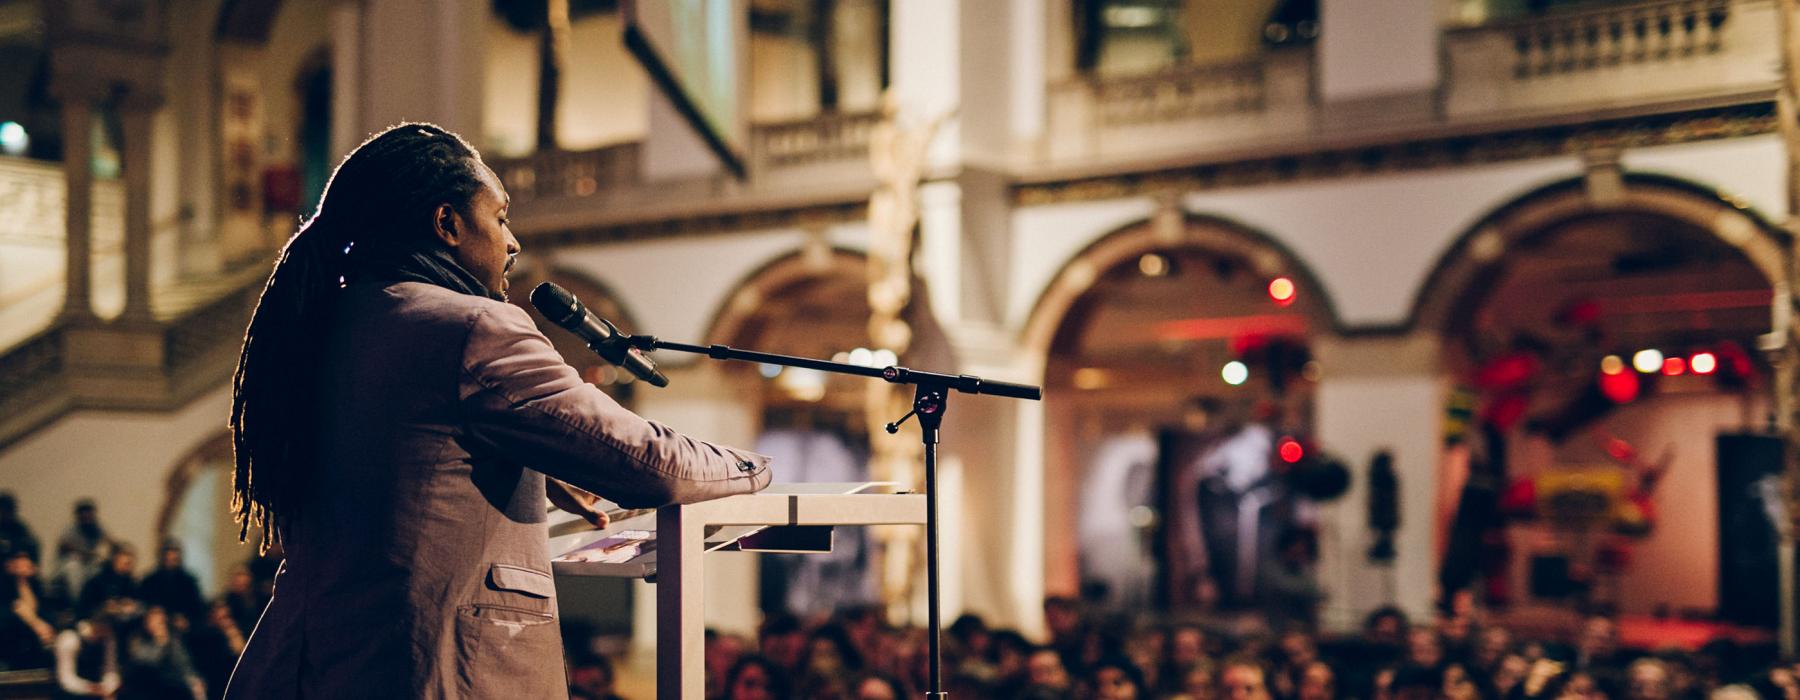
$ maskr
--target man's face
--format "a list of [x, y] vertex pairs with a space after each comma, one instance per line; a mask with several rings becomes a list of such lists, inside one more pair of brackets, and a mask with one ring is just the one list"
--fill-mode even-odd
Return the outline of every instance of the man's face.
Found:
[[454, 227], [452, 247], [457, 261], [489, 290], [504, 296], [507, 290], [507, 276], [521, 247], [509, 228], [510, 198], [491, 170], [482, 164], [478, 169], [483, 184], [462, 212], [451, 206], [447, 212], [440, 212], [440, 217], [450, 217]]
[[1103, 667], [1095, 675], [1095, 686], [1096, 697], [1102, 700], [1133, 700], [1137, 697], [1136, 686], [1130, 682], [1128, 675], [1121, 669], [1113, 667]]
[[1027, 665], [1030, 682], [1035, 685], [1059, 689], [1067, 686], [1068, 677], [1059, 657], [1053, 651], [1041, 650], [1029, 656]]
[[1222, 675], [1221, 683], [1224, 697], [1228, 700], [1264, 700], [1268, 697], [1262, 671], [1248, 666], [1234, 665], [1227, 667]]

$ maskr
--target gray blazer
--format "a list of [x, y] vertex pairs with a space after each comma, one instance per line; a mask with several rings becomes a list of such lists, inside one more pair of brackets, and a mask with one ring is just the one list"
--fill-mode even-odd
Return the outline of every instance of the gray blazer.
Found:
[[256, 627], [226, 689], [228, 698], [564, 698], [566, 689], [555, 593], [547, 553], [545, 474], [632, 508], [692, 502], [763, 489], [769, 482], [768, 458], [692, 439], [637, 416], [576, 376], [521, 308], [420, 283], [350, 286], [323, 342], [318, 460], [304, 501], [285, 530], [285, 554], [273, 600]]

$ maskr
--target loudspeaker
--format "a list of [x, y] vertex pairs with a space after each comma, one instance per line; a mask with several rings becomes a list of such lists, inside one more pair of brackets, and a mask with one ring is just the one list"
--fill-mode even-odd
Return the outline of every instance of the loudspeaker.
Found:
[[1786, 517], [1779, 484], [1784, 460], [1783, 442], [1777, 437], [1754, 434], [1721, 434], [1716, 437], [1718, 485], [1719, 541], [1719, 618], [1737, 624], [1774, 628], [1779, 626], [1778, 522]]

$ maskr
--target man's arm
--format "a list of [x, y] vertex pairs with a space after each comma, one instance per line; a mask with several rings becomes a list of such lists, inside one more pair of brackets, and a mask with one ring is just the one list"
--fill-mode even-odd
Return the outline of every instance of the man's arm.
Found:
[[597, 388], [581, 380], [520, 308], [495, 304], [473, 322], [464, 350], [461, 398], [468, 436], [513, 460], [586, 491], [628, 507], [645, 507], [694, 502], [763, 489], [770, 481], [769, 457], [693, 439], [627, 410]]

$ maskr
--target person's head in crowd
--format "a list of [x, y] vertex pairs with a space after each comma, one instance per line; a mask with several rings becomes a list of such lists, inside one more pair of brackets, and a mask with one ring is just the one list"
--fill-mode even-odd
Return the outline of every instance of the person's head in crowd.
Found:
[[743, 653], [744, 649], [743, 641], [734, 635], [720, 633], [712, 628], [706, 628], [704, 636], [703, 656], [707, 682], [709, 686], [708, 696], [717, 697], [722, 691], [725, 676]]
[[583, 700], [609, 700], [615, 696], [616, 674], [612, 664], [604, 655], [589, 653], [572, 654], [567, 663], [567, 678], [571, 699], [579, 698]]
[[760, 655], [790, 671], [798, 668], [807, 645], [807, 637], [798, 619], [791, 614], [783, 613], [772, 613], [766, 616], [758, 631], [758, 647]]
[[[27, 550], [17, 549], [4, 554], [4, 571], [9, 580], [13, 582], [28, 581], [36, 577], [38, 572], [36, 563]], [[9, 597], [14, 593], [8, 590], [0, 590], [0, 600]]]
[[1283, 562], [1294, 567], [1309, 566], [1318, 560], [1318, 544], [1316, 535], [1312, 530], [1300, 527], [1291, 527], [1282, 531], [1277, 538], [1277, 553]]
[[905, 700], [909, 694], [899, 680], [889, 675], [876, 673], [866, 673], [859, 678], [852, 689], [852, 700]]
[[1625, 697], [1631, 700], [1669, 700], [1672, 691], [1671, 676], [1665, 662], [1655, 658], [1641, 658], [1631, 663], [1627, 670], [1626, 679]]
[[724, 700], [784, 700], [791, 697], [789, 681], [787, 671], [768, 658], [758, 655], [742, 657], [731, 669], [727, 675]]
[[1394, 700], [1394, 684], [1398, 670], [1395, 666], [1386, 666], [1377, 670], [1370, 680], [1369, 697], [1373, 700]]
[[1095, 700], [1136, 700], [1141, 697], [1148, 698], [1148, 689], [1142, 675], [1134, 664], [1128, 659], [1118, 656], [1109, 656], [1101, 659], [1090, 669], [1086, 682]]
[[993, 632], [991, 638], [989, 661], [994, 666], [996, 677], [1005, 680], [1019, 680], [1025, 676], [1027, 659], [1032, 649], [1030, 642], [1017, 631], [1009, 629], [1001, 629]]
[[1756, 691], [1747, 685], [1737, 684], [1731, 684], [1717, 688], [1707, 695], [1708, 700], [1761, 700]]
[[1153, 625], [1144, 625], [1131, 632], [1125, 646], [1125, 653], [1128, 658], [1141, 672], [1147, 687], [1158, 687], [1164, 683], [1160, 673], [1165, 666], [1168, 632], [1164, 627]]
[[1058, 690], [1068, 689], [1070, 685], [1070, 677], [1061, 657], [1055, 649], [1048, 647], [1039, 647], [1032, 651], [1027, 658], [1027, 676], [1029, 685]]
[[842, 700], [851, 696], [853, 690], [850, 677], [840, 675], [813, 675], [804, 676], [798, 680], [799, 690], [797, 697], [801, 700]]
[[1517, 653], [1507, 653], [1493, 667], [1490, 676], [1490, 684], [1498, 697], [1508, 697], [1514, 689], [1519, 687], [1526, 678], [1533, 664], [1524, 656]]
[[1421, 627], [1411, 629], [1407, 634], [1407, 642], [1406, 659], [1409, 664], [1433, 669], [1444, 661], [1445, 657], [1442, 639], [1435, 630]]
[[1511, 651], [1513, 640], [1510, 630], [1503, 626], [1491, 625], [1481, 629], [1470, 652], [1470, 660], [1474, 667], [1492, 673], [1503, 657]]
[[1567, 674], [1567, 682], [1557, 697], [1563, 700], [1606, 700], [1609, 696], [1598, 677], [1587, 671], [1578, 671]]
[[152, 605], [145, 609], [139, 621], [139, 630], [140, 636], [159, 643], [167, 641], [169, 637], [170, 623], [168, 613], [160, 606]]
[[0, 491], [0, 523], [12, 523], [18, 521], [17, 508], [17, 501], [15, 495], [10, 491]]
[[1191, 664], [1177, 668], [1178, 678], [1178, 689], [1190, 700], [1214, 700], [1218, 697], [1219, 687], [1216, 665], [1209, 659], [1203, 657]]
[[130, 576], [134, 570], [136, 562], [134, 553], [130, 547], [120, 546], [115, 548], [109, 561], [109, 568], [115, 575]]
[[843, 627], [829, 623], [815, 630], [808, 640], [801, 668], [805, 676], [840, 676], [862, 670], [863, 660]]
[[1389, 606], [1375, 610], [1368, 615], [1364, 624], [1364, 639], [1369, 642], [1396, 647], [1401, 646], [1405, 641], [1410, 626], [1405, 613], [1396, 607]]
[[75, 502], [73, 510], [75, 525], [80, 533], [89, 538], [96, 538], [102, 535], [98, 519], [97, 507], [91, 499], [83, 498]]
[[1443, 665], [1440, 675], [1440, 686], [1439, 695], [1446, 700], [1480, 700], [1484, 695], [1480, 682], [1465, 664], [1458, 662], [1451, 662]]
[[957, 618], [946, 630], [958, 653], [968, 656], [985, 659], [989, 653], [990, 637], [986, 623], [977, 615], [966, 613]]
[[1778, 692], [1772, 694], [1784, 700], [1800, 700], [1800, 676], [1796, 676], [1791, 668], [1778, 665], [1769, 670], [1765, 675], [1766, 682]]
[[263, 545], [278, 544], [284, 526], [310, 481], [314, 436], [305, 428], [316, 410], [318, 350], [338, 296], [347, 284], [401, 280], [421, 281], [469, 295], [506, 300], [508, 273], [521, 247], [507, 225], [509, 199], [499, 179], [464, 138], [432, 124], [404, 122], [371, 137], [348, 154], [330, 175], [315, 212], [286, 243], [251, 315], [233, 380], [232, 430], [235, 462], [231, 507], [244, 540], [254, 526], [263, 532]]
[[249, 631], [238, 629], [237, 623], [228, 604], [221, 600], [214, 603], [208, 608], [207, 620], [210, 625], [220, 630], [234, 630], [241, 634]]
[[1202, 629], [1193, 625], [1178, 625], [1169, 633], [1167, 659], [1169, 664], [1177, 668], [1183, 668], [1193, 665], [1206, 657], [1206, 636]]
[[239, 565], [232, 568], [227, 577], [225, 585], [225, 590], [228, 595], [248, 596], [252, 594], [254, 581], [252, 574], [246, 566]]
[[1582, 622], [1576, 641], [1577, 658], [1585, 663], [1601, 663], [1608, 662], [1616, 655], [1618, 646], [1617, 627], [1613, 619], [1604, 615], [1590, 615]]
[[884, 625], [880, 607], [873, 604], [847, 606], [838, 615], [839, 622], [846, 629], [859, 652], [868, 657], [876, 652]]
[[1302, 630], [1290, 630], [1283, 633], [1278, 643], [1278, 650], [1283, 664], [1295, 668], [1303, 668], [1318, 659], [1317, 646], [1312, 635]]
[[1047, 627], [1053, 641], [1059, 643], [1074, 639], [1082, 632], [1082, 622], [1080, 604], [1076, 599], [1064, 596], [1052, 596], [1045, 599], [1043, 605]]
[[172, 539], [164, 543], [159, 553], [159, 568], [166, 570], [181, 570], [184, 565], [183, 551], [180, 543]]
[[1333, 700], [1337, 697], [1336, 674], [1330, 666], [1323, 662], [1314, 660], [1304, 665], [1301, 670], [1295, 696], [1296, 700]]
[[1271, 696], [1268, 687], [1266, 669], [1255, 658], [1247, 656], [1236, 656], [1222, 663], [1219, 674], [1220, 700], [1268, 700]]

